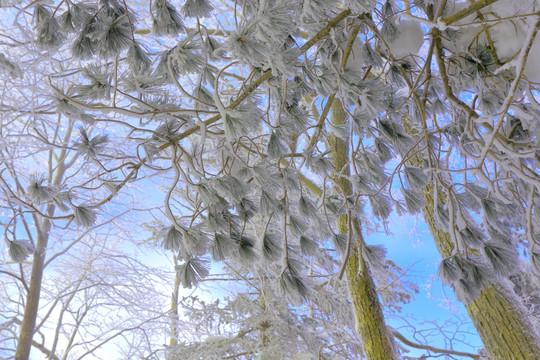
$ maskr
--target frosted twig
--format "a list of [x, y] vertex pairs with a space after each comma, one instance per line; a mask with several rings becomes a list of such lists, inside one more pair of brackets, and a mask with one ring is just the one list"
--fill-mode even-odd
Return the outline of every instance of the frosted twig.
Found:
[[524, 70], [526, 61], [531, 48], [539, 28], [540, 22], [540, 16], [537, 16], [537, 20], [532, 28], [531, 27], [524, 42], [525, 46], [522, 49], [517, 59], [519, 65], [516, 69], [516, 76], [511, 85], [509, 92], [497, 113], [499, 117], [497, 122], [490, 134], [488, 134], [484, 147], [479, 158], [478, 166], [481, 166], [495, 140], [495, 136], [502, 126], [505, 116], [509, 109], [515, 93], [517, 89]]

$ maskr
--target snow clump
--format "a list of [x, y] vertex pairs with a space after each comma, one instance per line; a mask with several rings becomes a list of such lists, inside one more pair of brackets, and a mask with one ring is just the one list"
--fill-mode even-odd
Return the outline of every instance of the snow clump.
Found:
[[385, 38], [390, 51], [397, 60], [410, 55], [417, 55], [422, 47], [424, 40], [424, 34], [420, 22], [410, 19], [404, 19], [400, 18], [400, 19], [395, 20], [395, 26], [398, 30], [394, 36]]

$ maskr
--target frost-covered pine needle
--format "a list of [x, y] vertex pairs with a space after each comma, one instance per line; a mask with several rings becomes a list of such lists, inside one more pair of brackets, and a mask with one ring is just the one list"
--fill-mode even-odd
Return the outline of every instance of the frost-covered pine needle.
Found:
[[186, 18], [193, 17], [200, 17], [205, 18], [210, 17], [213, 9], [213, 7], [208, 0], [186, 0], [182, 8], [183, 13]]
[[182, 264], [177, 266], [176, 269], [180, 282], [184, 288], [191, 288], [196, 285], [202, 280], [208, 276], [210, 271], [210, 263], [208, 259], [202, 258], [190, 258]]
[[92, 138], [89, 137], [85, 129], [81, 127], [80, 132], [80, 137], [79, 142], [74, 143], [74, 145], [80, 153], [84, 155], [89, 158], [94, 158], [102, 151], [109, 140], [107, 135], [97, 135]]
[[32, 243], [28, 240], [11, 240], [13, 241], [6, 240], [8, 247], [8, 252], [11, 259], [15, 262], [21, 263], [25, 261], [29, 256], [35, 252], [35, 249]]
[[282, 250], [279, 244], [279, 238], [277, 234], [265, 233], [262, 238], [261, 243], [261, 251], [263, 258], [267, 261], [273, 261], [278, 260], [281, 256]]
[[168, 1], [164, 0], [154, 0], [153, 3], [153, 9], [152, 7], [154, 18], [153, 25], [153, 29], [156, 35], [170, 35], [175, 36], [181, 32], [185, 29], [182, 19], [180, 15], [176, 10]]
[[82, 206], [75, 206], [73, 210], [74, 210], [74, 217], [75, 223], [79, 226], [87, 228], [92, 227], [95, 223], [97, 218], [97, 214], [95, 210], [89, 207], [81, 205]]
[[169, 227], [165, 235], [165, 237], [163, 243], [163, 248], [166, 250], [178, 250], [180, 247], [182, 239], [182, 233], [176, 229], [174, 225]]
[[57, 189], [51, 186], [43, 185], [46, 180], [44, 177], [33, 176], [27, 188], [27, 192], [26, 194], [31, 201], [37, 204], [45, 203], [50, 201], [54, 198], [57, 193]]
[[219, 233], [215, 233], [213, 242], [211, 248], [211, 254], [214, 261], [220, 261], [224, 260], [230, 256], [237, 245], [230, 237]]
[[502, 244], [493, 242], [486, 242], [482, 248], [484, 256], [485, 256], [492, 268], [495, 274], [502, 277], [507, 277], [511, 275], [519, 269], [519, 256], [515, 249], [512, 249]]

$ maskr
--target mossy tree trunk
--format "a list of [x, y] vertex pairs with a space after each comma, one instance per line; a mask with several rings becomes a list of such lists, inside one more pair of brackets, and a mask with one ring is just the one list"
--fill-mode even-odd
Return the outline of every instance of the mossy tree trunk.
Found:
[[[491, 360], [507, 360], [512, 359], [527, 360], [540, 359], [540, 336], [529, 318], [523, 305], [510, 286], [502, 283], [485, 284], [478, 297], [469, 304], [465, 305], [469, 315], [479, 334], [489, 355]], [[431, 182], [422, 191], [425, 203], [422, 212], [425, 220], [429, 228], [441, 257], [446, 258], [453, 254], [454, 245], [450, 235], [438, 227], [435, 218], [435, 211], [434, 186]], [[418, 130], [413, 127], [410, 122], [404, 119], [405, 131], [415, 138], [419, 136]], [[412, 166], [421, 167], [423, 162], [422, 153], [410, 158], [409, 162]], [[444, 202], [440, 197], [437, 201]]]
[[[342, 235], [352, 231], [350, 235], [354, 240], [349, 244], [350, 250], [349, 255], [342, 260], [346, 262], [345, 272], [356, 321], [356, 329], [361, 338], [364, 352], [368, 360], [388, 360], [397, 359], [394, 342], [386, 327], [382, 309], [371, 273], [362, 255], [360, 246], [364, 244], [361, 231], [361, 224], [357, 218], [348, 219], [347, 215], [342, 215], [338, 220], [338, 230]], [[350, 173], [349, 166], [349, 150], [348, 143], [332, 134], [329, 139], [329, 144], [333, 151], [335, 168], [337, 177], [336, 182], [345, 197], [352, 194], [352, 186], [347, 177]], [[336, 98], [332, 105], [331, 116], [332, 124], [337, 125], [343, 124], [347, 119], [340, 100]]]
[[[491, 283], [485, 285], [477, 298], [465, 306], [489, 354], [491, 360], [503, 360], [512, 359], [527, 360], [540, 359], [540, 336], [528, 316], [525, 309], [511, 287], [502, 283]], [[433, 185], [429, 184], [423, 191], [426, 204], [423, 209], [423, 214], [441, 256], [445, 258], [451, 255], [454, 247], [450, 235], [436, 226], [434, 215]]]

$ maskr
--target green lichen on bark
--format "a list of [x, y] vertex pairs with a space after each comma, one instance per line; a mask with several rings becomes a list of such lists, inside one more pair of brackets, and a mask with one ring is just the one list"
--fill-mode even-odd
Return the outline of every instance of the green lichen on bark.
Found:
[[[356, 329], [361, 338], [365, 356], [370, 360], [388, 360], [397, 359], [393, 339], [389, 334], [385, 324], [384, 316], [373, 279], [357, 244], [363, 244], [360, 222], [357, 218], [351, 219], [353, 229], [349, 229], [347, 216], [343, 215], [337, 220], [338, 232], [345, 235], [350, 231], [356, 230], [353, 236], [357, 237], [351, 246], [351, 251], [346, 263], [345, 272], [356, 321]], [[336, 171], [336, 182], [344, 196], [352, 194], [352, 185], [346, 177], [350, 174], [349, 165], [349, 148], [347, 142], [331, 134], [328, 142], [333, 152], [334, 164]], [[345, 123], [346, 117], [340, 100], [336, 99], [332, 105], [331, 116], [333, 125], [339, 125]]]
[[[478, 297], [465, 306], [480, 336], [489, 355], [491, 360], [505, 360], [509, 359], [530, 360], [540, 359], [540, 337], [534, 326], [528, 318], [522, 306], [511, 288], [500, 283], [485, 284]], [[451, 256], [454, 249], [454, 244], [449, 233], [438, 227], [434, 217], [435, 212], [434, 187], [433, 183], [429, 183], [422, 191], [425, 202], [422, 212], [440, 254], [444, 258]], [[417, 154], [409, 159], [409, 164], [421, 168], [423, 161], [421, 154]], [[404, 119], [405, 130], [409, 135], [418, 136], [418, 132], [407, 119]], [[437, 200], [443, 204], [445, 199], [441, 197]]]

